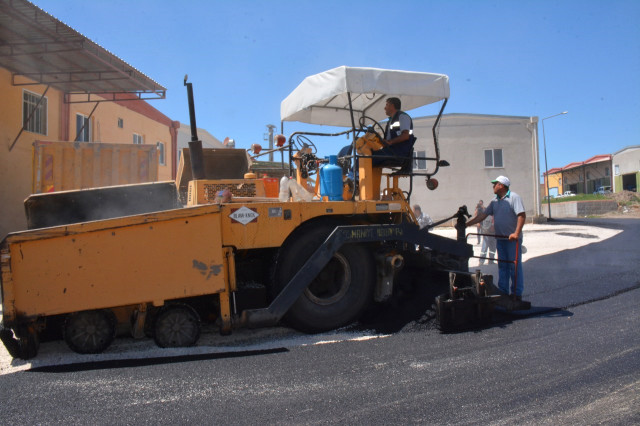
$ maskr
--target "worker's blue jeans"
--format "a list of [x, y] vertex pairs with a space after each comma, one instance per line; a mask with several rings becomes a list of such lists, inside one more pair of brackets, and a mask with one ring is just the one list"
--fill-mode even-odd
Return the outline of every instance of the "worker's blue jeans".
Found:
[[[518, 296], [522, 296], [523, 290], [523, 273], [521, 259], [522, 257], [521, 242], [511, 241], [504, 239], [497, 239], [496, 243], [497, 243], [499, 273], [499, 280], [498, 285], [501, 291], [506, 294], [514, 294]], [[517, 245], [519, 245], [517, 265], [517, 285], [514, 290], [514, 283], [516, 283], [515, 272], [515, 265], [512, 263], [502, 261], [505, 260], [513, 261], [515, 258]]]

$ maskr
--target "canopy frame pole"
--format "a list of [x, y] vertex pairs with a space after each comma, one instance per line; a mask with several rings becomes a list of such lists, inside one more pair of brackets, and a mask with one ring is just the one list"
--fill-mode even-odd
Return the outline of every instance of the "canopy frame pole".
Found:
[[[347, 94], [349, 105], [350, 116], [352, 125], [352, 153], [353, 157], [352, 172], [354, 179], [354, 186], [358, 186], [355, 178], [356, 176], [356, 167], [358, 155], [356, 149], [356, 129], [352, 103], [351, 92], [348, 90]], [[352, 199], [355, 199], [356, 191], [355, 187], [352, 195]], [[359, 190], [359, 188], [356, 189]]]
[[438, 172], [440, 165], [440, 156], [438, 140], [436, 129], [438, 126], [443, 114], [443, 112], [448, 101], [448, 98], [445, 98], [442, 106], [440, 110], [437, 118], [432, 128], [432, 132], [434, 140], [434, 144], [436, 161], [436, 167], [433, 173], [429, 175], [429, 177], [436, 174]]

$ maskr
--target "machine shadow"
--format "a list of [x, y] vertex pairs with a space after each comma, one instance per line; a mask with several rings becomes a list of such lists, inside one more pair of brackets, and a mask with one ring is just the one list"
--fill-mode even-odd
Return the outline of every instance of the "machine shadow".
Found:
[[140, 367], [165, 364], [170, 364], [197, 361], [245, 357], [265, 355], [289, 352], [287, 348], [274, 348], [272, 349], [226, 352], [222, 353], [197, 354], [178, 356], [132, 359], [110, 360], [46, 366], [31, 368], [26, 372], [45, 373], [62, 373], [121, 368]]

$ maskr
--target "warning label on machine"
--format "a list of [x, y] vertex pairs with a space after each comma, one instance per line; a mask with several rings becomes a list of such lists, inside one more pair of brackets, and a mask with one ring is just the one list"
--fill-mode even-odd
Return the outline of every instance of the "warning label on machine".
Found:
[[236, 222], [237, 223], [241, 223], [244, 225], [256, 221], [259, 215], [257, 210], [251, 209], [244, 206], [238, 209], [232, 209], [229, 216], [232, 220], [232, 223]]

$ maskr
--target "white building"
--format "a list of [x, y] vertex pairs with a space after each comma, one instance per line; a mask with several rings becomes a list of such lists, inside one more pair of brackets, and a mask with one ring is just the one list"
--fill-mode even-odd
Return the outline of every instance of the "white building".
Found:
[[640, 145], [636, 145], [626, 147], [614, 153], [612, 157], [613, 168], [614, 170], [613, 188], [614, 192], [620, 192], [624, 190], [637, 191], [640, 184]]
[[[183, 148], [188, 148], [188, 144], [191, 140], [191, 129], [189, 124], [180, 123], [177, 134], [177, 155], [176, 153], [177, 164], [179, 164], [181, 152]], [[213, 136], [207, 131], [201, 128], [197, 128], [197, 134], [200, 141], [201, 139], [203, 148], [226, 148], [223, 143]]]
[[[411, 204], [417, 204], [436, 221], [453, 215], [461, 205], [465, 204], [472, 215], [478, 201], [482, 199], [486, 206], [493, 196], [491, 181], [500, 175], [506, 175], [511, 181], [511, 189], [522, 197], [528, 218], [540, 215], [539, 205], [538, 122], [538, 117], [501, 116], [474, 114], [444, 114], [438, 130], [440, 158], [449, 162], [450, 166], [440, 168], [434, 178], [440, 182], [438, 188], [433, 191], [428, 189], [424, 178], [415, 177], [411, 197]], [[435, 157], [432, 130], [435, 116], [413, 118], [414, 130], [417, 140], [414, 147], [415, 155], [419, 157]], [[414, 161], [414, 171], [433, 171], [436, 162], [430, 161]]]

